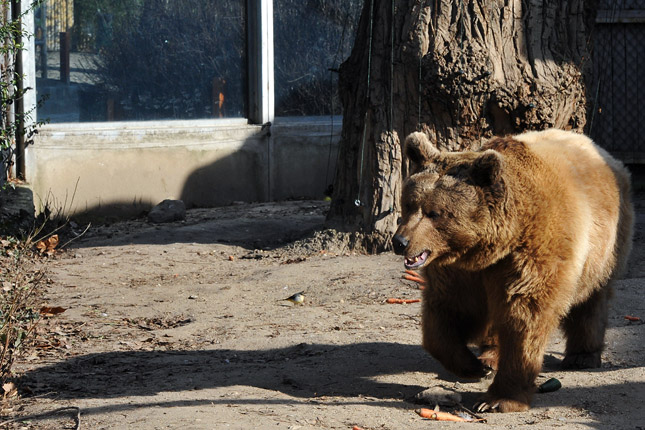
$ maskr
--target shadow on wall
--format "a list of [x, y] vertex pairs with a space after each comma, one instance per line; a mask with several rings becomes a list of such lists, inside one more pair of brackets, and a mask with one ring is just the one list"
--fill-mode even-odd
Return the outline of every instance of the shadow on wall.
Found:
[[[77, 210], [74, 217], [83, 220], [95, 216], [117, 218], [139, 216], [164, 199], [182, 199], [188, 208], [201, 208], [227, 206], [235, 202], [259, 202], [301, 199], [323, 199], [326, 188], [333, 179], [341, 121], [332, 124], [328, 119], [284, 120], [268, 127], [215, 128], [206, 132], [194, 132], [184, 136], [179, 134], [169, 136], [176, 142], [167, 146], [163, 142], [164, 137], [152, 137], [150, 146], [137, 146], [127, 150], [117, 149], [102, 157], [95, 156], [96, 168], [83, 165], [88, 179], [81, 178], [77, 198], [97, 201], [96, 195], [107, 202]], [[132, 197], [110, 199], [109, 194]], [[335, 126], [330, 136], [331, 124]]]
[[[248, 139], [245, 143], [223, 157], [219, 158], [207, 165], [196, 169], [187, 177], [179, 198], [185, 203], [187, 208], [200, 207], [213, 207], [230, 205], [234, 202], [259, 202], [268, 201], [270, 197], [269, 158], [269, 137], [264, 137]], [[208, 150], [197, 150], [203, 153], [201, 159], [209, 158]]]
[[309, 118], [305, 119], [281, 118], [268, 127], [263, 126], [261, 135], [248, 140], [237, 152], [194, 171], [187, 179], [181, 198], [188, 207], [210, 207], [227, 205], [237, 201], [250, 202], [277, 201], [296, 199], [323, 199], [327, 188], [333, 180], [337, 155], [337, 148], [342, 119], [338, 118], [331, 122], [328, 118]]
[[[151, 208], [165, 199], [182, 199], [188, 208], [225, 206], [237, 201], [250, 202], [266, 201], [269, 195], [267, 178], [268, 172], [267, 138], [260, 135], [254, 135], [241, 142], [232, 140], [211, 143], [182, 145], [139, 149], [126, 159], [137, 167], [125, 163], [115, 168], [116, 172], [97, 184], [95, 178], [92, 187], [98, 188], [84, 194], [97, 195], [102, 200], [100, 187], [105, 188], [104, 197], [109, 193], [133, 194], [130, 200], [116, 200], [76, 209], [72, 218], [79, 221], [111, 221], [145, 216]], [[83, 198], [80, 187], [84, 186], [82, 176], [79, 183], [79, 194]], [[118, 185], [104, 181], [121, 181]]]

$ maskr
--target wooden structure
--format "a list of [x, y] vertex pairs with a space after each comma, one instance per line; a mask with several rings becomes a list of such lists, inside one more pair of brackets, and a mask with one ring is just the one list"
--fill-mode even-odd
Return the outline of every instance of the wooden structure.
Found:
[[45, 18], [47, 47], [48, 51], [56, 51], [60, 50], [60, 40], [59, 35], [63, 32], [70, 32], [74, 24], [74, 0], [46, 0], [44, 3], [46, 10]]
[[74, 24], [74, 4], [73, 0], [45, 0], [35, 12], [35, 26], [34, 30], [35, 38], [35, 44], [39, 51], [39, 59], [42, 78], [48, 78], [48, 52], [55, 51], [59, 51], [60, 63], [60, 72], [59, 79], [63, 82], [68, 84], [70, 81], [70, 65], [71, 31]]

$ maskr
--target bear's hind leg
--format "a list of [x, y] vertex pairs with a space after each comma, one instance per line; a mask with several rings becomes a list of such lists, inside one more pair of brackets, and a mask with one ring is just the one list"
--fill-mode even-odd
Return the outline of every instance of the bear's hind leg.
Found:
[[606, 287], [593, 293], [587, 301], [572, 308], [562, 324], [567, 340], [565, 357], [561, 364], [562, 368], [569, 369], [599, 368], [601, 364], [601, 355], [604, 344], [604, 337], [607, 325], [607, 312], [610, 287]]

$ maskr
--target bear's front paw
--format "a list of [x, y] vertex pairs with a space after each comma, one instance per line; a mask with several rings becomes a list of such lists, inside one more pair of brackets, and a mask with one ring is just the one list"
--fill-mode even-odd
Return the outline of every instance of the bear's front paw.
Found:
[[567, 353], [560, 366], [564, 369], [576, 369], [599, 368], [601, 365], [601, 355], [600, 350], [596, 352], [584, 353]]
[[497, 399], [486, 396], [481, 400], [476, 403], [473, 407], [474, 411], [479, 413], [488, 412], [516, 412], [527, 411], [529, 408], [529, 404], [517, 400], [507, 399]]

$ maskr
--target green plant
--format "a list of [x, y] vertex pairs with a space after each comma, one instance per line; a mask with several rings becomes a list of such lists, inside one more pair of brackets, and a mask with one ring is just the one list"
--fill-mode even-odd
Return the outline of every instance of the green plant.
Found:
[[12, 161], [17, 137], [23, 139], [25, 145], [32, 143], [33, 138], [42, 122], [32, 121], [36, 108], [31, 108], [25, 111], [17, 107], [22, 100], [26, 92], [34, 89], [22, 86], [24, 76], [19, 69], [18, 55], [24, 48], [24, 42], [30, 38], [31, 34], [22, 27], [22, 18], [40, 4], [43, 0], [32, 1], [27, 11], [18, 12], [11, 9], [12, 4], [10, 0], [0, 0], [0, 71], [0, 106], [1, 110], [0, 127], [0, 187], [4, 186]]
[[[69, 218], [62, 215], [64, 208], [56, 205], [51, 194], [44, 203], [45, 209], [29, 232], [20, 231], [21, 236], [0, 236], [0, 386], [12, 376], [12, 367], [17, 357], [26, 350], [34, 337], [34, 330], [42, 314], [51, 313], [40, 307], [42, 290], [45, 277], [46, 257], [54, 254], [56, 248], [60, 249], [82, 236], [89, 229], [90, 225], [80, 234], [75, 233], [64, 243], [59, 245], [59, 234], [69, 225]], [[2, 230], [0, 224], [0, 235]]]
[[37, 307], [39, 288], [44, 278], [44, 272], [40, 269], [36, 269], [31, 255], [33, 254], [25, 243], [10, 237], [0, 239], [0, 380], [2, 384], [11, 376], [13, 364], [20, 353], [32, 338], [33, 332], [40, 317]]

